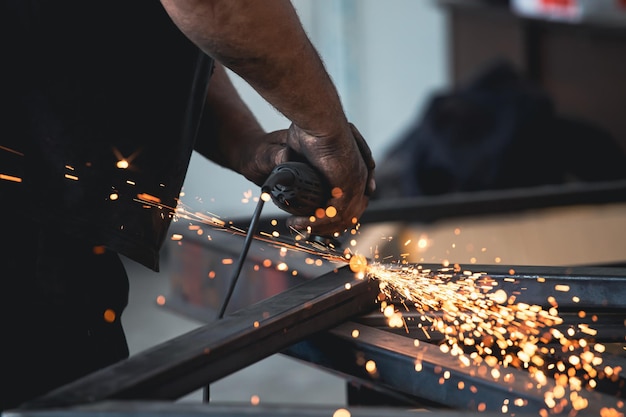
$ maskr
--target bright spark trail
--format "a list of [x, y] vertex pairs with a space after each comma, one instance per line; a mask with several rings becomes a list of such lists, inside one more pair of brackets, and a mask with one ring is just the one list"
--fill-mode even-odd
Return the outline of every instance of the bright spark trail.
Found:
[[[314, 255], [331, 262], [342, 263], [349, 263], [350, 252], [340, 253], [332, 248], [327, 247], [316, 242], [308, 241], [305, 234], [294, 229], [291, 229], [295, 236], [289, 239], [283, 238], [276, 232], [270, 233], [261, 231], [254, 239], [258, 241], [264, 242], [280, 248]], [[227, 232], [235, 235], [246, 236], [247, 231], [225, 221], [213, 214], [208, 214], [190, 211], [186, 205], [180, 202], [175, 212], [175, 220], [183, 219], [201, 223], [210, 226], [214, 230], [222, 232]]]
[[[547, 297], [552, 307], [547, 310], [538, 305], [515, 302], [515, 297], [496, 287], [498, 283], [482, 273], [461, 272], [460, 267], [442, 269], [436, 272], [413, 266], [374, 263], [367, 266], [367, 276], [378, 279], [382, 296], [381, 309], [391, 327], [407, 327], [402, 315], [390, 301], [397, 300], [408, 310], [413, 309], [422, 314], [419, 326], [428, 337], [428, 331], [436, 331], [442, 334], [445, 340], [440, 346], [441, 351], [457, 357], [460, 363], [465, 366], [485, 364], [492, 370], [491, 376], [506, 383], [505, 368], [510, 367], [527, 370], [539, 388], [545, 386], [544, 399], [547, 407], [557, 413], [568, 404], [575, 410], [584, 410], [589, 404], [582, 392], [595, 388], [602, 374], [609, 375], [618, 373], [622, 370], [604, 366], [601, 373], [597, 369], [603, 362], [601, 355], [604, 350], [604, 345], [588, 343], [585, 339], [575, 339], [553, 327], [563, 323], [553, 297]], [[588, 334], [594, 334], [594, 330], [587, 328]], [[547, 347], [551, 343], [562, 348]], [[548, 384], [549, 377], [553, 379], [553, 384]]]

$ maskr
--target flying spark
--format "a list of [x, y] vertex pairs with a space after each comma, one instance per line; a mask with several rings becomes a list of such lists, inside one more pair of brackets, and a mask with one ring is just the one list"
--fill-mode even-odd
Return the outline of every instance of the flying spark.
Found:
[[[373, 263], [367, 266], [367, 276], [378, 280], [381, 293], [381, 309], [390, 327], [397, 327], [400, 313], [390, 301], [397, 300], [407, 309], [414, 308], [423, 320], [419, 325], [428, 337], [433, 330], [444, 335], [441, 350], [458, 358], [461, 364], [485, 364], [492, 368], [491, 375], [495, 380], [503, 380], [504, 368], [511, 367], [527, 370], [539, 387], [546, 387], [545, 402], [549, 408], [562, 407], [567, 401], [577, 411], [587, 407], [587, 400], [578, 394], [597, 385], [598, 371], [594, 368], [603, 362], [599, 354], [605, 348], [599, 344], [589, 346], [584, 339], [575, 339], [573, 334], [566, 334], [554, 328], [564, 322], [559, 316], [556, 301], [550, 296], [552, 307], [546, 310], [540, 306], [517, 302], [503, 290], [495, 288], [498, 283], [483, 273], [461, 272], [459, 266], [432, 271], [417, 266]], [[546, 345], [553, 342], [563, 347], [563, 352], [569, 352], [568, 358], [558, 359]], [[577, 330], [594, 336], [598, 332], [581, 323]], [[604, 376], [617, 370], [607, 365], [603, 371]], [[555, 384], [549, 387], [548, 380], [551, 368]], [[564, 398], [567, 388], [570, 392], [569, 399]]]
[[[389, 326], [408, 329], [409, 324], [397, 306], [401, 305], [406, 310], [415, 310], [421, 317], [418, 327], [429, 340], [434, 332], [443, 335], [440, 350], [457, 358], [462, 366], [485, 365], [490, 368], [490, 377], [505, 384], [511, 380], [511, 374], [505, 370], [509, 367], [528, 371], [537, 388], [543, 388], [545, 406], [556, 412], [568, 404], [575, 410], [583, 410], [588, 404], [582, 393], [597, 386], [599, 378], [620, 373], [622, 368], [607, 366], [598, 371], [597, 367], [603, 365], [602, 353], [605, 346], [574, 336], [577, 332], [593, 336], [598, 332], [584, 324], [579, 324], [574, 331], [559, 331], [556, 327], [563, 324], [555, 298], [549, 297], [549, 308], [515, 301], [517, 297], [497, 287], [498, 283], [485, 274], [461, 270], [459, 266], [448, 267], [451, 263], [446, 260], [443, 268], [433, 272], [405, 262], [392, 263], [389, 257], [383, 257], [384, 263], [380, 263], [378, 253], [371, 264], [365, 256], [347, 251], [343, 252], [307, 241], [306, 234], [292, 229], [295, 235], [285, 238], [275, 231], [262, 231], [253, 238], [279, 247], [281, 257], [289, 250], [311, 254], [314, 258], [305, 258], [305, 264], [322, 265], [322, 259], [333, 262], [347, 263], [358, 279], [377, 279], [380, 290], [378, 301]], [[180, 201], [174, 218], [192, 220], [232, 234], [245, 235], [247, 231], [221, 220], [216, 216], [190, 212]], [[418, 250], [429, 245], [428, 239], [424, 236], [416, 244]], [[376, 372], [376, 363], [364, 363], [368, 372]], [[422, 371], [422, 364], [418, 359], [414, 364], [416, 372]], [[569, 292], [568, 286], [557, 286], [554, 291]], [[271, 259], [263, 262], [263, 267], [272, 267]], [[557, 351], [548, 345], [561, 346], [562, 352]], [[445, 383], [450, 377], [444, 373], [441, 382]], [[474, 386], [462, 387], [458, 389], [476, 390]], [[358, 231], [358, 222], [354, 221], [354, 232]], [[276, 268], [288, 270], [286, 263]], [[456, 228], [453, 233], [458, 236], [462, 231]], [[519, 407], [521, 398], [512, 403]], [[537, 282], [545, 282], [545, 278], [538, 278]], [[329, 214], [320, 212], [319, 218]], [[383, 240], [391, 241], [394, 237], [387, 237]], [[356, 241], [351, 241], [350, 246], [356, 246]], [[509, 404], [504, 404], [503, 409], [509, 409]], [[510, 276], [516, 272], [511, 268]]]

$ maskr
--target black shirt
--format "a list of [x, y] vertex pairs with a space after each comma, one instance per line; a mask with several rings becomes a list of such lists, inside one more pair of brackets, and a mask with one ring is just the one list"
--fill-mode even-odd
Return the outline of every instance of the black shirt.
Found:
[[212, 67], [212, 60], [201, 52], [179, 31], [157, 0], [136, 0], [125, 2], [103, 2], [79, 0], [2, 0], [0, 12], [0, 68], [0, 215], [9, 222], [12, 213], [18, 212], [37, 222], [54, 223], [68, 233], [95, 245], [104, 245], [153, 269], [158, 270], [158, 254], [174, 212], [189, 162]]

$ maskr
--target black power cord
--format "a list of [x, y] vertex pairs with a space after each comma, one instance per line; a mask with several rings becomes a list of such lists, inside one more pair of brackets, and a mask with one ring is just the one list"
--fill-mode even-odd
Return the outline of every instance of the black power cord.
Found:
[[321, 175], [307, 163], [291, 161], [276, 166], [261, 188], [261, 194], [249, 226], [241, 253], [234, 270], [226, 296], [218, 313], [217, 319], [222, 318], [233, 293], [256, 231], [264, 203], [271, 198], [278, 207], [287, 212], [294, 215], [311, 215], [329, 199], [329, 188], [323, 180]]

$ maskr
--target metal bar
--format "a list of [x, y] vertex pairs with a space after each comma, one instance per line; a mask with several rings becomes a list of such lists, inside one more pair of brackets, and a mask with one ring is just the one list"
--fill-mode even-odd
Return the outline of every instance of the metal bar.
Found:
[[[563, 319], [563, 323], [552, 327], [564, 333], [571, 329], [576, 329], [575, 338], [584, 339], [593, 343], [619, 343], [625, 341], [626, 328], [624, 322], [626, 318], [626, 312], [622, 311], [616, 312], [599, 311], [599, 312], [587, 310], [585, 318], [580, 318], [577, 313], [559, 313], [559, 317]], [[405, 328], [389, 328], [388, 320], [379, 310], [362, 316], [354, 317], [354, 321], [368, 326], [385, 330], [416, 339], [433, 343], [437, 343], [444, 340], [445, 336], [435, 328], [430, 328], [427, 337], [424, 331], [416, 326], [409, 325]], [[424, 312], [404, 311], [404, 307], [398, 304], [396, 310], [403, 311], [402, 315], [407, 323], [420, 323], [425, 316], [429, 322], [444, 316], [439, 312]], [[581, 324], [593, 329], [596, 333], [592, 335], [582, 332], [578, 328]]]
[[[442, 406], [472, 411], [501, 412], [506, 405], [508, 415], [535, 414], [546, 408], [543, 392], [552, 388], [550, 384], [539, 389], [528, 373], [508, 367], [504, 373], [512, 375], [505, 381], [491, 377], [487, 367], [474, 365], [464, 366], [454, 357], [439, 350], [438, 346], [422, 343], [415, 347], [413, 339], [353, 322], [346, 322], [326, 332], [321, 333], [288, 348], [283, 352], [293, 357], [312, 363], [352, 381], [384, 391], [401, 393], [419, 399], [426, 399]], [[580, 394], [589, 398], [589, 406], [584, 412], [598, 416], [602, 407], [618, 408], [618, 398], [595, 392], [585, 392]], [[366, 363], [371, 360], [375, 362], [375, 369], [367, 371]], [[421, 371], [415, 371], [416, 360], [421, 364]], [[566, 414], [571, 410], [566, 409], [562, 412]]]
[[[36, 410], [15, 410], [2, 415], [5, 417], [193, 417], [210, 416], [233, 417], [331, 417], [337, 411], [337, 407], [332, 407], [325, 405], [262, 405], [256, 406], [232, 404], [214, 404], [176, 403], [156, 401], [106, 401], [93, 404], [56, 409]], [[395, 407], [351, 407], [346, 409], [351, 417], [378, 417], [382, 416], [395, 417], [467, 417], [467, 412], [448, 410], [436, 412]], [[495, 414], [481, 413], [479, 417], [502, 417], [501, 413]]]
[[582, 204], [597, 204], [618, 203], [626, 201], [626, 180], [617, 180], [613, 181], [586, 183], [580, 182], [558, 185], [551, 185], [503, 190], [496, 190], [452, 193], [439, 196], [430, 196], [400, 199], [372, 200], [360, 219], [361, 224], [389, 221], [399, 221], [426, 222], [459, 217], [485, 215], [549, 207], [559, 207]]
[[[482, 271], [494, 289], [501, 289], [510, 295], [515, 295], [516, 301], [549, 308], [556, 302], [563, 323], [554, 327], [565, 332], [569, 329], [576, 329], [576, 339], [585, 339], [595, 342], [624, 342], [626, 311], [626, 268], [586, 267], [553, 267], [472, 265], [472, 271]], [[378, 328], [388, 328], [387, 320], [380, 312], [374, 311], [353, 320]], [[419, 323], [422, 317], [436, 318], [443, 314], [439, 311], [418, 312], [399, 307], [408, 323]], [[425, 334], [419, 329], [409, 326], [407, 336], [425, 340]], [[425, 264], [420, 267], [434, 275], [439, 273], [440, 265]], [[443, 340], [443, 335], [435, 329], [430, 329], [429, 334], [431, 341]], [[592, 335], [580, 331], [580, 325], [586, 325], [596, 332]], [[392, 265], [390, 269], [416, 268], [416, 265]], [[461, 270], [449, 279], [453, 281], [464, 277]], [[402, 300], [391, 300], [400, 305]], [[398, 334], [406, 331], [403, 329], [397, 329]], [[550, 296], [553, 302], [547, 301]]]
[[[424, 196], [408, 198], [372, 200], [359, 220], [362, 226], [382, 222], [431, 222], [439, 220], [471, 216], [481, 216], [552, 207], [562, 207], [576, 205], [593, 205], [622, 203], [626, 202], [626, 180], [616, 180], [597, 182], [576, 182], [568, 184], [550, 185], [522, 188], [451, 193], [438, 196]], [[291, 241], [288, 236], [292, 233], [286, 225], [287, 214], [270, 215], [259, 218], [259, 230], [270, 230], [279, 232], [285, 241]], [[231, 248], [234, 253], [238, 253], [241, 245], [238, 241], [222, 241], [221, 236], [219, 245]], [[245, 230], [249, 222], [248, 218], [232, 220], [236, 228]], [[216, 244], [196, 236], [186, 236], [186, 238], [193, 239], [210, 246]], [[183, 228], [181, 222], [172, 224], [174, 230]], [[340, 240], [351, 237], [345, 234]]]
[[66, 385], [24, 405], [23, 409], [62, 407], [111, 399], [176, 399], [270, 355], [314, 333], [331, 327], [357, 314], [366, 312], [374, 308], [377, 286], [373, 281], [357, 279], [351, 271], [345, 267], [298, 286], [183, 335]]
[[[386, 318], [377, 310], [355, 318], [353, 323], [347, 323], [288, 348], [284, 353], [315, 364], [384, 393], [413, 397], [416, 404], [425, 399], [441, 406], [474, 410], [482, 403], [481, 409], [494, 412], [506, 405], [509, 412], [536, 412], [545, 407], [543, 393], [552, 388], [548, 385], [540, 390], [528, 386], [535, 386], [528, 373], [515, 369], [506, 369], [513, 377], [513, 383], [505, 383], [489, 378], [487, 370], [476, 367], [461, 367], [459, 361], [451, 355], [440, 352], [436, 342], [443, 340], [444, 336], [429, 328], [429, 340], [419, 329], [395, 330], [389, 328]], [[548, 296], [557, 298], [560, 312], [566, 311], [566, 326], [585, 322], [578, 315], [578, 311], [587, 311], [590, 319], [597, 312], [590, 326], [599, 332], [593, 336], [578, 333], [576, 339], [586, 338], [592, 343], [605, 339], [614, 342], [624, 343], [626, 300], [626, 269], [618, 268], [578, 267], [472, 266], [472, 271], [482, 271], [494, 289], [504, 289], [509, 294], [516, 294], [517, 301], [549, 307]], [[601, 406], [615, 407], [623, 382], [622, 377], [612, 385], [602, 381], [603, 386], [590, 395], [591, 408], [585, 411], [599, 411]], [[604, 363], [622, 370], [626, 365], [622, 357], [606, 355]], [[368, 359], [376, 362], [376, 373], [368, 373], [363, 365]], [[421, 269], [437, 275], [440, 265], [423, 265]], [[450, 280], [464, 277], [462, 268], [451, 274]], [[413, 371], [416, 357], [421, 361], [422, 372]], [[399, 269], [411, 269], [419, 266], [398, 264], [391, 267]], [[516, 407], [512, 401], [516, 398], [523, 398], [523, 407]], [[460, 381], [474, 390], [457, 390]], [[421, 343], [419, 348], [414, 347], [414, 340], [419, 338], [430, 343]], [[441, 312], [419, 312], [417, 316], [430, 314], [437, 315]], [[404, 318], [410, 316], [412, 312], [402, 309]], [[445, 371], [451, 372], [448, 379], [442, 378]], [[568, 291], [554, 291], [558, 287], [568, 288]]]
[[[618, 180], [604, 182], [561, 184], [503, 190], [492, 190], [467, 193], [455, 193], [438, 196], [426, 196], [414, 198], [372, 200], [360, 219], [361, 227], [367, 230], [368, 225], [384, 222], [391, 223], [427, 223], [445, 219], [465, 217], [475, 217], [537, 209], [581, 205], [626, 204], [626, 180]], [[278, 215], [259, 219], [260, 230], [273, 231], [281, 236], [275, 241], [285, 243], [294, 243], [292, 231], [285, 227], [285, 216]], [[207, 243], [205, 238], [201, 243], [205, 245], [215, 245], [228, 246], [220, 235], [217, 241]], [[339, 243], [345, 245], [352, 235], [346, 234], [338, 239]], [[615, 266], [626, 266], [618, 260], [614, 262]], [[235, 221], [235, 225], [246, 220]], [[237, 242], [236, 249], [242, 245]], [[390, 254], [395, 252], [387, 250]], [[311, 271], [314, 275], [317, 271]]]
[[[626, 310], [626, 268], [602, 267], [570, 267], [548, 266], [480, 265], [468, 265], [466, 269], [463, 265], [457, 277], [463, 277], [462, 270], [467, 269], [477, 273], [481, 273], [497, 282], [497, 288], [502, 289], [509, 294], [516, 294], [516, 302], [522, 302], [544, 306], [549, 306], [548, 297], [552, 296], [560, 309], [578, 311], [582, 309], [611, 309]], [[434, 275], [443, 267], [437, 264], [403, 265], [392, 266], [397, 269], [419, 267], [423, 270], [431, 270]]]
[[[489, 410], [496, 410], [503, 405], [494, 399], [511, 398], [511, 389], [526, 401], [524, 412], [528, 403], [543, 407], [543, 397], [520, 386], [503, 388], [501, 384], [467, 375], [468, 369], [455, 368], [450, 356], [444, 355], [434, 346], [423, 346], [420, 352], [431, 372], [414, 373], [413, 368], [416, 355], [413, 339], [355, 323], [346, 324], [293, 346], [289, 346], [313, 334], [375, 309], [374, 299], [378, 292], [376, 281], [359, 280], [345, 267], [298, 286], [229, 316], [81, 379], [25, 405], [23, 409], [37, 409], [68, 406], [112, 399], [174, 399], [206, 385], [267, 356], [287, 348], [286, 353], [324, 366], [355, 379], [362, 379], [383, 389], [456, 407], [464, 396], [449, 389], [451, 382], [446, 382], [446, 388], [436, 385], [434, 378], [441, 378], [442, 369], [454, 370], [452, 381], [463, 380], [480, 385], [482, 392], [488, 392]], [[572, 286], [572, 294], [586, 294], [582, 298], [597, 306], [624, 307], [623, 286], [626, 274], [623, 269], [600, 268], [524, 267], [487, 266], [472, 268], [477, 271], [483, 271], [499, 283], [513, 285], [512, 291], [538, 287], [532, 297], [546, 298], [545, 289], [556, 283], [565, 283]], [[355, 360], [365, 353], [377, 358], [377, 377], [372, 379]], [[465, 393], [465, 406], [478, 406], [475, 396]], [[361, 332], [357, 342], [351, 334], [355, 328]], [[529, 376], [521, 372], [516, 381], [522, 381]], [[452, 392], [454, 401], [446, 398]], [[589, 289], [590, 285], [603, 290]]]

